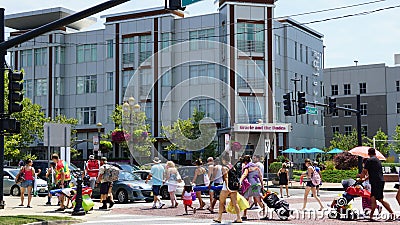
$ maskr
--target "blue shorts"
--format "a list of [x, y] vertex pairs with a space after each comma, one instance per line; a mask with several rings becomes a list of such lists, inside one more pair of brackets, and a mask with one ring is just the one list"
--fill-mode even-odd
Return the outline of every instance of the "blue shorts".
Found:
[[22, 182], [20, 186], [24, 188], [28, 188], [29, 186], [33, 187], [33, 180], [26, 180]]
[[161, 185], [153, 185], [152, 187], [153, 195], [155, 196], [159, 196], [160, 195], [160, 191]]

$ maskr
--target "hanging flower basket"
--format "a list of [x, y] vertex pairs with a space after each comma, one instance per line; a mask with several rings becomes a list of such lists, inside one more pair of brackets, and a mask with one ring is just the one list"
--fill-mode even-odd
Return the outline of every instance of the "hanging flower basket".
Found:
[[125, 141], [125, 133], [121, 130], [114, 130], [111, 135], [111, 138], [113, 142], [120, 143]]
[[238, 150], [239, 152], [242, 147], [242, 145], [238, 142], [233, 142], [232, 145], [232, 147], [231, 147], [233, 151], [236, 151], [237, 152]]

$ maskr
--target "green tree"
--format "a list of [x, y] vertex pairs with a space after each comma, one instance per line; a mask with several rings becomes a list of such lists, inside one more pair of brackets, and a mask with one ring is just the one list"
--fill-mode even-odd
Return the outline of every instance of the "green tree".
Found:
[[[353, 148], [358, 146], [357, 130], [356, 132], [355, 128], [349, 135], [342, 134], [338, 132], [335, 133], [333, 138], [330, 142], [330, 146], [329, 146], [328, 150], [332, 150], [332, 149], [336, 148], [344, 150], [349, 150]], [[365, 135], [361, 138], [364, 140], [365, 139]]]
[[393, 136], [392, 137], [394, 141], [390, 146], [396, 153], [400, 153], [400, 125], [397, 125], [395, 129], [395, 132]]
[[[375, 141], [375, 148], [383, 154], [385, 155], [388, 154], [389, 151], [391, 146], [388, 143], [388, 135], [383, 132], [380, 128], [373, 137], [374, 138], [378, 141]], [[367, 142], [366, 145], [372, 147], [374, 146], [373, 139], [367, 138]]]

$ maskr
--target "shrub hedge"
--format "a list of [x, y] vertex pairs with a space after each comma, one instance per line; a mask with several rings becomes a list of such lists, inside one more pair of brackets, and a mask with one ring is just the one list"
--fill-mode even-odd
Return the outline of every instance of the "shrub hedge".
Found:
[[282, 163], [280, 162], [274, 162], [270, 164], [269, 167], [269, 172], [272, 173], [277, 173], [279, 170], [280, 169], [282, 168]]
[[382, 163], [382, 167], [391, 167], [391, 171], [394, 172], [396, 172], [395, 167], [400, 167], [400, 163]]
[[353, 178], [351, 179], [356, 179], [358, 172], [357, 170], [323, 170], [322, 172], [321, 170], [322, 180], [323, 182], [332, 183], [341, 183], [342, 180], [348, 179]]

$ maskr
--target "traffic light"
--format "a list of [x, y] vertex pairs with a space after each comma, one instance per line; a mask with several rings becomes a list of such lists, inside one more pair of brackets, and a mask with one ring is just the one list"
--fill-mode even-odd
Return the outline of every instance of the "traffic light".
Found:
[[284, 106], [284, 115], [287, 116], [292, 116], [292, 111], [291, 94], [289, 93], [287, 93], [283, 95], [284, 102], [283, 100]]
[[9, 83], [8, 85], [9, 93], [8, 97], [9, 103], [8, 110], [10, 115], [11, 114], [15, 112], [21, 112], [23, 108], [22, 104], [21, 103], [23, 99], [23, 93], [22, 95], [23, 86], [22, 82], [23, 78], [23, 73], [21, 72], [10, 71], [8, 74]]
[[339, 110], [335, 107], [337, 107], [336, 103], [336, 99], [334, 98], [328, 97], [328, 114], [333, 114], [337, 112]]
[[297, 95], [298, 97], [298, 113], [299, 115], [304, 114], [306, 114], [306, 108], [305, 110], [306, 105], [305, 92], [301, 92], [299, 91]]
[[168, 9], [173, 10], [185, 10], [185, 7], [182, 7], [182, 0], [169, 0], [169, 5]]

